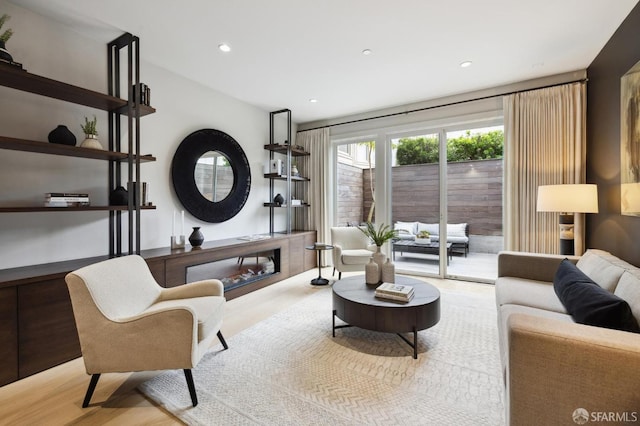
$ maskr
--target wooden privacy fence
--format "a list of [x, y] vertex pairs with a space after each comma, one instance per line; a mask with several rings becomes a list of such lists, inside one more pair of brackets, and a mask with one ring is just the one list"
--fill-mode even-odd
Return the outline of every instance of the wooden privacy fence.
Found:
[[[502, 236], [502, 184], [503, 172], [502, 159], [447, 163], [447, 179], [448, 223], [469, 223], [471, 235]], [[439, 222], [439, 164], [422, 164], [420, 165], [398, 166], [392, 168], [392, 221], [418, 221], [428, 223]], [[346, 224], [351, 221], [366, 221], [371, 201], [368, 170], [341, 164], [338, 168], [338, 224]], [[356, 171], [360, 176], [360, 183], [353, 177]]]

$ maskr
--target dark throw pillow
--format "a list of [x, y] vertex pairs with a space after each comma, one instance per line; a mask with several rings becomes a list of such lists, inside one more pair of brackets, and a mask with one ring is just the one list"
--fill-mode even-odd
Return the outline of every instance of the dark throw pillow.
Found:
[[554, 289], [558, 297], [575, 322], [583, 324], [640, 333], [640, 328], [627, 302], [599, 286], [567, 259], [563, 259], [554, 277]]

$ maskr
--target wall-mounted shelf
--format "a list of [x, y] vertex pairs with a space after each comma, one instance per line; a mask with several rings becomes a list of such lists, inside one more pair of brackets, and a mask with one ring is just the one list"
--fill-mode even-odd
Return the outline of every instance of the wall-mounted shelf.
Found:
[[264, 145], [264, 149], [282, 154], [286, 154], [290, 151], [291, 155], [295, 157], [300, 156], [307, 156], [311, 154], [305, 151], [302, 147], [293, 146], [286, 144], [275, 144], [271, 143], [273, 144]]
[[[264, 174], [264, 178], [287, 181], [288, 177], [286, 176], [280, 175], [273, 173], [275, 174]], [[298, 181], [302, 182], [306, 181], [306, 182], [310, 181], [310, 179], [305, 177], [299, 176], [291, 176], [291, 180], [294, 181]]]
[[[38, 212], [54, 212], [85, 211], [127, 211], [129, 206], [89, 206], [67, 207], [61, 207], [27, 206], [19, 207], [0, 207], [0, 213], [15, 213]], [[140, 209], [145, 210], [153, 210], [157, 207], [152, 205], [153, 206], [140, 206]]]
[[[125, 161], [129, 159], [127, 153], [102, 150], [57, 144], [53, 144], [46, 142], [27, 140], [0, 136], [0, 149], [4, 149], [64, 156], [112, 161]], [[143, 155], [139, 157], [141, 162], [149, 162], [156, 161], [156, 158], [151, 155]], [[135, 161], [136, 156], [132, 157]]]
[[[280, 208], [285, 208], [289, 207], [288, 205], [284, 204], [268, 203], [267, 202], [263, 204], [265, 207]], [[291, 205], [290, 207], [292, 208], [297, 208], [308, 207], [311, 205], [307, 203], [301, 203], [303, 204], [295, 205]]]
[[[48, 97], [94, 108], [106, 111], [115, 111], [126, 116], [128, 109], [128, 101], [112, 96], [62, 82], [30, 73], [14, 66], [6, 64], [0, 62], [0, 85], [7, 87]], [[135, 105], [140, 108], [140, 116], [144, 116], [155, 112], [156, 111], [152, 106], [137, 104]]]

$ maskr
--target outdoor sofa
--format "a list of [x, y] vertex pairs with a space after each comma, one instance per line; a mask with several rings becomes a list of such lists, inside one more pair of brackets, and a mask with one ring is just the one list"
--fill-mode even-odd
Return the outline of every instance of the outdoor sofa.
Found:
[[[421, 231], [429, 231], [431, 242], [439, 242], [439, 223], [407, 222], [399, 221], [394, 223], [394, 228], [398, 233], [398, 239], [405, 240], [414, 240], [417, 234]], [[447, 224], [447, 242], [452, 244], [452, 251], [458, 253], [462, 254], [466, 257], [469, 251], [469, 223], [457, 223], [455, 224]]]

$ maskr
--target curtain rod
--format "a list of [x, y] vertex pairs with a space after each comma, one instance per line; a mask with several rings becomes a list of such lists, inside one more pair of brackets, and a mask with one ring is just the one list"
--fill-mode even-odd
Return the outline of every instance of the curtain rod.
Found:
[[391, 117], [425, 111], [438, 108], [453, 106], [470, 102], [478, 101], [520, 93], [536, 90], [555, 87], [575, 83], [586, 83], [589, 78], [584, 78], [576, 80], [561, 83], [557, 83], [539, 87], [529, 89], [517, 90], [494, 95], [490, 95], [438, 105], [426, 107], [400, 112], [392, 113], [371, 117], [347, 121], [339, 123], [331, 124], [298, 131], [296, 133], [344, 125], [373, 120]]

